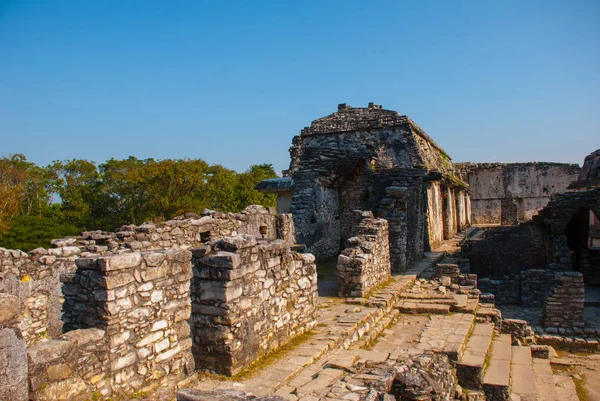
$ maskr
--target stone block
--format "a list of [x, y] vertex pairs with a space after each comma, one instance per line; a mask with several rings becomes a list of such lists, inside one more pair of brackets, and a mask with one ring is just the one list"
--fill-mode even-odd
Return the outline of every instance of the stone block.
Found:
[[10, 321], [19, 317], [21, 312], [21, 303], [18, 297], [8, 294], [4, 293], [0, 293], [0, 323], [6, 323]]
[[42, 342], [27, 349], [28, 361], [30, 370], [35, 370], [40, 366], [46, 366], [61, 359], [71, 353], [74, 344], [69, 341], [54, 340]]
[[134, 277], [128, 273], [119, 273], [121, 274], [110, 275], [104, 277], [104, 287], [107, 289], [112, 289], [126, 285], [134, 281]]
[[141, 264], [142, 258], [141, 254], [138, 252], [131, 253], [126, 253], [118, 255], [108, 257], [98, 258], [98, 269], [101, 271], [106, 272], [124, 269], [131, 268], [135, 267]]

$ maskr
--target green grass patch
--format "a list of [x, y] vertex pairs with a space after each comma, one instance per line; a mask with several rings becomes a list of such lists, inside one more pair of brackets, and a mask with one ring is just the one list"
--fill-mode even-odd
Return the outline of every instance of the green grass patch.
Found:
[[231, 379], [236, 381], [252, 378], [263, 369], [280, 359], [295, 348], [309, 339], [312, 335], [316, 334], [312, 331], [307, 332], [296, 336], [282, 346], [260, 357], [254, 362], [238, 373], [232, 376]]

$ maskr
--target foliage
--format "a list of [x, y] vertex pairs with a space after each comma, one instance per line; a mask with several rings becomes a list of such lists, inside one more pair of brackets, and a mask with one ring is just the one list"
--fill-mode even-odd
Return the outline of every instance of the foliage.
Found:
[[113, 230], [124, 224], [140, 224], [146, 221], [163, 221], [188, 212], [200, 213], [206, 208], [229, 212], [239, 212], [251, 204], [259, 204], [267, 207], [276, 205], [276, 195], [259, 193], [254, 188], [261, 180], [276, 177], [273, 166], [269, 164], [252, 165], [246, 172], [239, 174], [220, 165], [210, 165], [200, 159], [164, 160], [128, 158], [123, 160], [111, 159], [98, 166], [86, 160], [77, 159], [54, 162], [44, 168], [27, 161], [24, 155], [18, 154], [0, 159], [0, 245], [25, 249], [40, 246], [47, 246], [50, 239], [94, 229]]
[[27, 251], [40, 247], [48, 247], [52, 239], [65, 237], [66, 236], [79, 234], [80, 230], [77, 226], [64, 222], [58, 222], [48, 217], [39, 217], [28, 215], [19, 215], [13, 219], [11, 229], [6, 232], [0, 239], [0, 247], [11, 249], [19, 249]]

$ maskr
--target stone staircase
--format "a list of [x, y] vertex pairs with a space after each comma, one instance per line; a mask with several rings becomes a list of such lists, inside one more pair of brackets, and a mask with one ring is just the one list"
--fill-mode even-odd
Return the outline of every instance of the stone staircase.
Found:
[[[323, 300], [319, 321], [328, 323], [316, 327], [310, 339], [284, 356], [282, 360], [263, 369], [259, 375], [242, 383], [218, 383], [213, 386], [203, 383], [202, 387], [211, 390], [236, 388], [249, 390], [258, 396], [275, 395], [291, 401], [322, 401], [331, 399], [334, 389], [345, 396], [355, 397], [348, 392], [359, 394], [369, 389], [347, 382], [340, 386], [340, 381], [347, 375], [356, 372], [357, 367], [399, 360], [398, 355], [405, 351], [410, 355], [419, 355], [431, 351], [447, 355], [456, 368], [456, 376], [463, 393], [458, 399], [465, 401], [541, 401], [578, 400], [573, 381], [553, 374], [547, 352], [530, 345], [522, 346], [511, 334], [499, 332], [503, 328], [501, 314], [493, 305], [493, 297], [481, 296], [485, 303], [480, 303], [475, 288], [454, 285], [440, 286], [441, 281], [418, 278], [438, 261], [442, 255], [432, 253], [419, 265], [402, 275], [394, 277], [387, 285], [374, 291], [366, 299]], [[410, 349], [400, 351], [395, 344], [404, 335], [402, 324], [413, 324], [421, 322], [412, 342], [403, 342], [404, 346], [410, 343]], [[376, 348], [364, 349], [374, 344]], [[401, 318], [403, 323], [394, 325]]]

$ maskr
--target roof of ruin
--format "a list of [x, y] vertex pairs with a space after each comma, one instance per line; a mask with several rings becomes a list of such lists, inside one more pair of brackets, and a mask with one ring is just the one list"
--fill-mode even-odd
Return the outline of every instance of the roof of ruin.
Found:
[[260, 182], [255, 186], [255, 189], [261, 192], [270, 193], [290, 192], [291, 186], [293, 185], [293, 181], [291, 177], [276, 177], [278, 178], [267, 179]]
[[301, 136], [306, 136], [366, 130], [386, 128], [407, 125], [411, 127], [413, 131], [428, 141], [433, 146], [443, 153], [447, 155], [443, 148], [439, 145], [411, 119], [405, 115], [400, 115], [397, 111], [383, 109], [381, 105], [376, 105], [370, 102], [367, 108], [353, 107], [346, 104], [338, 104], [338, 111], [324, 117], [314, 120], [309, 127], [305, 127], [301, 132]]

